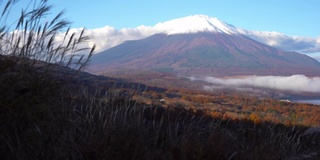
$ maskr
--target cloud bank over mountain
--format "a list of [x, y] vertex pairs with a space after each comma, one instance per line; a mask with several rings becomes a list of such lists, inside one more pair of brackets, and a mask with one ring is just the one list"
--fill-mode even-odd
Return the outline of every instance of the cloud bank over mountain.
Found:
[[[91, 29], [87, 29], [85, 34], [92, 38], [84, 45], [91, 46], [96, 43], [96, 53], [108, 49], [124, 42], [128, 40], [135, 40], [145, 38], [158, 33], [177, 33], [176, 28], [169, 28], [174, 26], [175, 22], [182, 24], [183, 20], [191, 20], [195, 16], [190, 16], [161, 23], [159, 23], [154, 26], [146, 26], [142, 25], [135, 28], [130, 28], [116, 29], [110, 26], [106, 26], [101, 28]], [[237, 32], [247, 36], [255, 40], [268, 45], [287, 51], [296, 51], [302, 53], [308, 54], [310, 56], [320, 60], [320, 37], [316, 38], [305, 37], [299, 36], [290, 36], [282, 34], [283, 33], [264, 31], [251, 31], [243, 29], [235, 28], [233, 29], [238, 31]], [[219, 20], [215, 18], [208, 17], [210, 23], [214, 21], [218, 21], [224, 23]], [[72, 29], [72, 31], [76, 33], [80, 33], [81, 29]], [[202, 26], [196, 25], [194, 26], [203, 29], [208, 26]], [[190, 22], [186, 23], [189, 24]]]
[[[115, 46], [120, 44], [128, 40], [135, 40], [144, 38], [157, 33], [152, 27], [143, 26], [139, 26], [135, 28], [124, 28], [119, 30], [114, 28], [110, 26], [105, 26], [105, 27], [93, 29], [86, 29], [84, 34], [90, 38], [85, 45], [84, 43], [83, 46], [88, 47], [93, 46], [95, 43], [96, 47], [96, 53], [97, 53]], [[71, 33], [80, 34], [82, 30], [82, 28], [75, 28], [68, 31]], [[62, 34], [57, 35], [56, 41], [59, 41], [63, 39], [64, 35], [64, 33], [60, 33]]]
[[[316, 38], [305, 37], [299, 36], [290, 36], [282, 34], [283, 33], [264, 31], [250, 31], [242, 29], [238, 29], [239, 32], [255, 40], [260, 42], [274, 47], [280, 49], [287, 51], [294, 51], [307, 54], [310, 56], [314, 57], [316, 53], [320, 52], [320, 37]], [[319, 59], [317, 60], [320, 60], [320, 56]]]
[[213, 90], [211, 89], [222, 87], [233, 88], [237, 89], [238, 88], [247, 88], [254, 87], [271, 89], [291, 91], [298, 92], [305, 92], [320, 93], [320, 77], [317, 77], [309, 78], [303, 75], [294, 75], [290, 76], [250, 76], [235, 78], [224, 78], [208, 77], [202, 78], [190, 77], [190, 80], [195, 81], [202, 81], [214, 84], [211, 86], [204, 86], [204, 89], [209, 90]]

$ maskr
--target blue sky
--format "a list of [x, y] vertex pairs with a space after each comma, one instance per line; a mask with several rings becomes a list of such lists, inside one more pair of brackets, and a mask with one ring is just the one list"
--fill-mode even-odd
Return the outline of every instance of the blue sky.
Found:
[[99, 28], [107, 25], [112, 26], [118, 29], [125, 28], [133, 28], [142, 25], [152, 26], [157, 23], [196, 14], [204, 14], [212, 17], [216, 17], [221, 20], [237, 27], [250, 30], [271, 31], [275, 31], [290, 35], [294, 35], [312, 37], [320, 37], [320, 0], [271, 0], [265, 1], [259, 0], [255, 1], [251, 0], [177, 0], [116, 0], [94, 0], [90, 1], [86, 0], [56, 0], [48, 2], [55, 6], [53, 12], [56, 12], [63, 9], [67, 9], [66, 17], [73, 22], [73, 27]]
[[[133, 28], [141, 25], [152, 26], [158, 23], [195, 14], [204, 14], [216, 18], [240, 28], [249, 30], [270, 31], [275, 31], [294, 36], [320, 37], [320, 0], [270, 0], [266, 1], [260, 0], [255, 1], [253, 0], [186, 0], [119, 0], [76, 0], [52, 0], [48, 2], [54, 6], [52, 12], [57, 13], [65, 8], [67, 11], [65, 17], [69, 20], [73, 22], [72, 27], [76, 28], [85, 27], [90, 29], [103, 27], [108, 25], [117, 29], [128, 28]], [[21, 7], [31, 2], [26, 0], [21, 0], [20, 4]], [[17, 9], [16, 13], [20, 13]]]

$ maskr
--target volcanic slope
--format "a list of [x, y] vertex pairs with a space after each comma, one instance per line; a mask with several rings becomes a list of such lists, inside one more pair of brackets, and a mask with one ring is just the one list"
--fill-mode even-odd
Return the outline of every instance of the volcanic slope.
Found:
[[258, 42], [239, 33], [236, 28], [215, 18], [199, 15], [177, 19], [155, 25], [163, 32], [140, 40], [127, 41], [119, 45], [97, 54], [92, 57], [91, 66], [88, 71], [95, 73], [101, 73], [112, 70], [154, 70], [164, 72], [173, 72], [186, 74], [213, 75], [217, 76], [248, 75], [254, 74], [263, 75], [283, 75], [302, 74], [312, 76], [320, 75], [320, 63], [316, 60], [301, 53], [282, 51]]

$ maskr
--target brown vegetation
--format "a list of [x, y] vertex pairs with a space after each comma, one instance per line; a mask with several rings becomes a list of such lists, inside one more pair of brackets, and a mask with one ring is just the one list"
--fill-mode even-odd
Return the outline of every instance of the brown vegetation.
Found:
[[[44, 83], [39, 86], [38, 91], [26, 94], [14, 91], [24, 101], [17, 101], [12, 97], [7, 97], [7, 101], [1, 100], [1, 129], [0, 133], [1, 149], [0, 156], [4, 159], [60, 159], [184, 159], [297, 159], [307, 157], [311, 159], [318, 159], [320, 146], [319, 131], [315, 128], [310, 128], [306, 126], [293, 126], [294, 122], [287, 119], [287, 112], [300, 110], [310, 116], [312, 112], [308, 109], [315, 109], [319, 106], [284, 103], [273, 100], [261, 100], [252, 98], [223, 96], [169, 90], [165, 92], [158, 92], [154, 90], [145, 90], [122, 88], [114, 88], [110, 86], [98, 87], [94, 84], [96, 76], [87, 77], [80, 74], [72, 76], [67, 79], [56, 79], [60, 87], [52, 88], [48, 93]], [[276, 124], [269, 121], [261, 115], [271, 107], [273, 121], [279, 120]], [[110, 81], [109, 77], [104, 80]], [[258, 107], [268, 105], [269, 107]]]
[[[302, 126], [317, 127], [320, 123], [320, 117], [318, 114], [320, 111], [319, 105], [306, 104], [302, 103], [293, 103], [289, 102], [270, 99], [263, 99], [254, 97], [234, 95], [228, 96], [204, 92], [197, 91], [177, 90], [168, 90], [162, 95], [158, 93], [157, 98], [151, 96], [156, 94], [151, 91], [143, 95], [150, 95], [153, 99], [153, 104], [158, 104], [159, 97], [166, 100], [163, 106], [174, 106], [178, 104], [182, 107], [191, 109], [196, 110], [201, 110], [204, 114], [209, 115], [213, 117], [222, 117], [234, 120], [250, 120], [257, 123], [265, 122], [269, 122], [277, 124], [284, 124], [290, 126]], [[171, 98], [166, 96], [169, 94], [177, 96]]]

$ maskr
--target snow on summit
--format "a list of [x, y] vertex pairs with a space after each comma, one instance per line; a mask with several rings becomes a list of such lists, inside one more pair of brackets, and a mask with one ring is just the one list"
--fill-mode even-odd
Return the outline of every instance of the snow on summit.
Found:
[[223, 22], [216, 18], [211, 17], [204, 15], [193, 15], [195, 16], [190, 16], [176, 19], [168, 21], [161, 23], [159, 23], [153, 27], [156, 29], [162, 31], [167, 34], [169, 35], [174, 34], [195, 33], [200, 32], [216, 32], [228, 34], [238, 34], [237, 29], [234, 27]]

